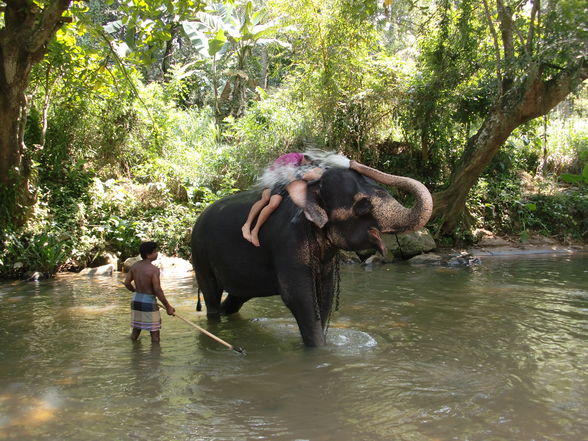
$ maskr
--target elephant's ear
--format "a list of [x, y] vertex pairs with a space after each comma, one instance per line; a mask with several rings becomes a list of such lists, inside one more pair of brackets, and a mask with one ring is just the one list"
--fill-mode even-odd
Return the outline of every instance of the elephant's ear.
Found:
[[322, 207], [320, 203], [320, 198], [318, 193], [319, 189], [318, 186], [309, 185], [307, 190], [306, 201], [304, 212], [305, 216], [308, 220], [312, 222], [320, 228], [323, 228], [328, 221], [328, 217], [326, 211]]

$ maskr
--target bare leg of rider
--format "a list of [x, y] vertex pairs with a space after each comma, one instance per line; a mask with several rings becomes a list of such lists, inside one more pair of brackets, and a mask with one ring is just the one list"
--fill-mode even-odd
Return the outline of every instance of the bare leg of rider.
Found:
[[258, 247], [260, 246], [258, 235], [261, 227], [273, 212], [277, 209], [280, 204], [282, 200], [282, 196], [278, 194], [273, 194], [270, 199], [269, 202], [260, 212], [255, 226], [251, 232], [251, 240], [252, 244]]
[[251, 231], [251, 227], [253, 220], [257, 217], [264, 207], [270, 202], [271, 189], [264, 189], [262, 193], [261, 199], [253, 204], [249, 212], [248, 217], [245, 223], [242, 227], [242, 234], [244, 238], [250, 242], [252, 242]]

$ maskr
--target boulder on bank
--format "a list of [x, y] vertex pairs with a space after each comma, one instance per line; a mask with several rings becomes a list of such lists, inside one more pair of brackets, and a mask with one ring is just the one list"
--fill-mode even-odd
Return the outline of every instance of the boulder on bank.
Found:
[[115, 264], [108, 264], [97, 267], [91, 268], [86, 268], [80, 271], [79, 275], [92, 276], [112, 276], [115, 270]]
[[408, 260], [409, 264], [422, 265], [441, 265], [442, 261], [442, 257], [440, 255], [432, 253], [426, 253], [415, 256]]
[[423, 228], [414, 232], [398, 234], [396, 235], [390, 234], [386, 234], [382, 236], [384, 243], [388, 249], [388, 253], [400, 258], [407, 259], [422, 254], [427, 253], [436, 249], [436, 244], [431, 234], [428, 229]]
[[478, 229], [474, 231], [474, 236], [477, 240], [476, 246], [483, 248], [506, 247], [514, 245], [507, 240], [503, 238], [498, 236], [491, 232], [487, 230], [482, 229]]
[[125, 260], [123, 264], [123, 272], [128, 272], [133, 265], [141, 260], [142, 260], [141, 256], [133, 256], [135, 257], [130, 257]]
[[88, 266], [93, 268], [98, 267], [109, 265], [113, 265], [116, 271], [118, 268], [118, 258], [115, 253], [103, 252], [96, 257]]
[[[179, 274], [193, 271], [191, 263], [183, 259], [175, 257], [170, 257], [160, 253], [157, 259], [152, 263], [160, 269], [162, 273], [168, 274], [172, 273]], [[139, 255], [134, 257], [131, 257], [125, 260], [123, 266], [123, 271], [128, 272], [131, 266], [142, 259]]]

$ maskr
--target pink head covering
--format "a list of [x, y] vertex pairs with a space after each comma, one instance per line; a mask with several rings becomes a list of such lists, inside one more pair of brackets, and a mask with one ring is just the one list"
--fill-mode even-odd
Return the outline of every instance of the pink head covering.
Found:
[[288, 153], [279, 157], [274, 161], [273, 166], [299, 166], [302, 162], [304, 158], [304, 154], [300, 153]]

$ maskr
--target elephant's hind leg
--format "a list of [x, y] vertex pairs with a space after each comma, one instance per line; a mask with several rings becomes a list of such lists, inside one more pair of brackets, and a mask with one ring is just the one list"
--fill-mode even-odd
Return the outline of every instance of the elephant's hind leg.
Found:
[[197, 273], [198, 286], [202, 292], [205, 302], [207, 314], [207, 318], [219, 318], [221, 311], [221, 305], [222, 289], [214, 277], [205, 277]]
[[226, 315], [233, 314], [239, 311], [243, 304], [250, 298], [238, 297], [229, 294], [226, 298], [222, 303], [221, 308], [221, 313]]

